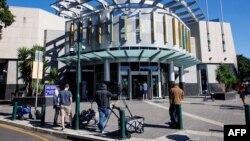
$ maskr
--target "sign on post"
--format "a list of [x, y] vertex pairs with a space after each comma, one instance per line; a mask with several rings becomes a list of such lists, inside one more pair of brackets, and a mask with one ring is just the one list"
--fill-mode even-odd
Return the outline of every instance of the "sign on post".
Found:
[[36, 95], [35, 104], [35, 112], [37, 108], [37, 103], [38, 87], [39, 81], [37, 80], [42, 79], [43, 67], [43, 52], [41, 51], [36, 51], [35, 54], [35, 61], [33, 62], [33, 66], [32, 77], [34, 80], [35, 78], [37, 82], [36, 83], [36, 93], [35, 97]]
[[43, 62], [35, 62], [34, 60], [33, 64], [32, 79], [42, 79], [43, 73]]
[[53, 97], [57, 88], [57, 85], [45, 85], [45, 97]]

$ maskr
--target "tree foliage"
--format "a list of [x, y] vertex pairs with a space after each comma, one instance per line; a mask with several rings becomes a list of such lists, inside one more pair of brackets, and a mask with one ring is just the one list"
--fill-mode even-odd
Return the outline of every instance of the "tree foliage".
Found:
[[237, 55], [238, 71], [238, 76], [241, 82], [247, 79], [250, 79], [250, 59], [242, 55]]
[[18, 48], [18, 56], [19, 62], [18, 67], [20, 71], [21, 76], [20, 76], [24, 82], [26, 89], [26, 91], [28, 95], [32, 95], [32, 76], [33, 62], [35, 59], [35, 50], [44, 51], [44, 48], [38, 45], [34, 45], [30, 50], [30, 48], [24, 47]]
[[233, 85], [237, 83], [237, 79], [236, 75], [229, 71], [228, 67], [224, 64], [220, 64], [216, 70], [216, 80], [220, 83], [221, 83], [225, 84], [226, 90], [227, 91], [233, 90], [232, 89], [233, 86], [235, 86]]
[[0, 0], [0, 22], [3, 22], [4, 23], [4, 27], [10, 26], [15, 20], [14, 21], [15, 16], [13, 15], [9, 9], [8, 4], [7, 6], [6, 0]]
[[57, 68], [53, 67], [50, 69], [50, 83], [51, 85], [55, 84], [56, 81], [58, 76], [58, 72]]

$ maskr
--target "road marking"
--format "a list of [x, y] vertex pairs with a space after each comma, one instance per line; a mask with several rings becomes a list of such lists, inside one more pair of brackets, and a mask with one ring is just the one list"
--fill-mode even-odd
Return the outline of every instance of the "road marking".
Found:
[[18, 132], [22, 133], [27, 134], [34, 137], [43, 141], [49, 141], [49, 140], [43, 137], [33, 133], [26, 131], [25, 131], [22, 129], [15, 127], [3, 124], [0, 124], [1, 127], [16, 131], [17, 132]]
[[[222, 127], [224, 127], [224, 123], [212, 120], [205, 118], [192, 114], [186, 112], [182, 112], [183, 115], [196, 119], [206, 122], [212, 124]], [[144, 101], [145, 103], [153, 105], [160, 108], [168, 110], [170, 108], [165, 106], [164, 106], [148, 101]]]

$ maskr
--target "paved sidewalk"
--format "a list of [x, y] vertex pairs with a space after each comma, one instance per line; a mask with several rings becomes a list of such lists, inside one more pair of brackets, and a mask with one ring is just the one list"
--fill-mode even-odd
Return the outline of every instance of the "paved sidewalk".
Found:
[[[184, 140], [205, 141], [209, 140], [218, 141], [223, 141], [223, 128], [224, 124], [245, 124], [244, 108], [241, 100], [237, 94], [237, 99], [224, 101], [217, 100], [213, 102], [211, 101], [207, 101], [203, 102], [203, 98], [199, 97], [185, 98], [185, 99], [182, 105], [183, 115], [183, 130], [171, 129], [167, 123], [169, 119], [168, 109], [169, 105], [168, 99], [160, 99], [143, 101], [135, 100], [126, 102], [134, 117], [134, 115], [145, 117], [144, 126], [144, 133], [141, 134], [133, 133], [130, 140], [136, 141], [143, 140], [154, 140], [158, 141], [169, 140]], [[33, 120], [21, 120], [11, 121], [12, 105], [4, 104], [0, 106], [0, 122], [10, 124], [24, 128], [61, 136], [74, 136], [74, 137], [92, 140], [118, 140], [117, 136], [118, 132], [118, 119], [112, 114], [105, 130], [107, 133], [103, 135], [97, 132], [95, 125], [91, 125], [84, 129], [76, 131], [72, 129], [67, 129], [61, 132], [60, 127], [53, 128], [52, 125], [54, 113], [52, 106], [46, 107], [46, 123], [45, 127], [39, 127], [39, 121]], [[91, 106], [89, 102], [81, 102], [81, 110], [90, 108]], [[123, 101], [118, 101], [117, 106], [124, 106]], [[97, 106], [94, 102], [93, 107], [97, 112]], [[247, 102], [250, 103], [250, 97], [247, 95]], [[74, 113], [75, 103], [72, 108]], [[128, 110], [125, 116], [129, 116]]]

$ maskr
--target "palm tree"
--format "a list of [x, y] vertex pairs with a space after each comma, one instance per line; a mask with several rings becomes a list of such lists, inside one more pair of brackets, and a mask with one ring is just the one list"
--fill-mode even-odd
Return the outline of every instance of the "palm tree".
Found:
[[58, 76], [58, 72], [57, 68], [53, 67], [50, 69], [50, 83], [51, 85], [55, 84], [56, 81]]
[[44, 48], [38, 45], [32, 45], [34, 46], [30, 49], [26, 47], [24, 47], [18, 48], [18, 57], [20, 61], [19, 62], [18, 67], [20, 71], [21, 75], [21, 77], [25, 85], [26, 91], [26, 92], [28, 95], [32, 95], [32, 71], [33, 63], [35, 56], [35, 50], [44, 51]]

